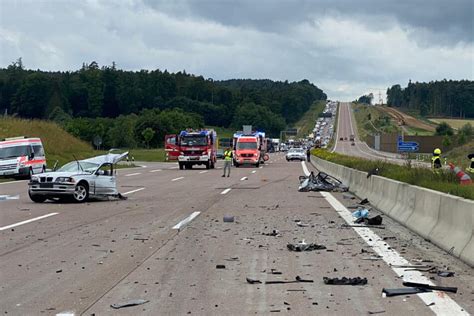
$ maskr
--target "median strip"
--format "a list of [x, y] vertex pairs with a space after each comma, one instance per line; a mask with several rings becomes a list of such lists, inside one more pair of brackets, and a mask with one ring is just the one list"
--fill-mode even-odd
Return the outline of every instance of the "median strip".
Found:
[[179, 230], [183, 227], [189, 223], [201, 213], [199, 212], [194, 212], [186, 218], [181, 221], [172, 228], [172, 229], [176, 229]]
[[59, 214], [60, 213], [50, 213], [48, 214], [34, 218], [20, 222], [6, 226], [2, 227], [0, 227], [0, 231], [6, 230], [12, 228], [22, 225], [39, 220], [52, 216]]

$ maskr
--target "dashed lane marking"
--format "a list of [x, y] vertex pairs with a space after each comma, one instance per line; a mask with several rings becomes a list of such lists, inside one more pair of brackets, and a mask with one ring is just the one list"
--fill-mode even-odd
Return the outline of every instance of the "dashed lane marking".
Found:
[[206, 170], [203, 171], [198, 172], [201, 174], [203, 174], [209, 172]]
[[184, 178], [185, 177], [177, 177], [179, 178], [175, 178], [171, 180], [172, 182], [180, 180]]
[[252, 174], [256, 173], [256, 171], [255, 170], [251, 172]]
[[2, 227], [0, 227], [0, 231], [6, 230], [9, 229], [22, 225], [33, 222], [39, 220], [49, 217], [59, 214], [60, 213], [50, 213], [48, 214], [34, 218], [20, 222], [6, 226]]
[[232, 188], [228, 188], [224, 190], [220, 193], [220, 194], [224, 195], [228, 193], [231, 189]]
[[138, 175], [142, 174], [140, 173], [133, 173], [124, 175], [126, 177]]
[[146, 188], [141, 188], [137, 189], [123, 193], [123, 195], [130, 194], [140, 191], [144, 190]]
[[188, 224], [201, 213], [199, 212], [193, 212], [193, 213], [188, 216], [188, 217], [184, 219], [174, 226], [173, 227], [172, 229], [175, 229], [180, 230], [180, 229]]
[[246, 177], [242, 177], [240, 180], [241, 181], [249, 179]]
[[150, 173], [159, 172], [163, 170], [161, 169], [156, 169], [155, 170], [151, 170], [149, 171]]

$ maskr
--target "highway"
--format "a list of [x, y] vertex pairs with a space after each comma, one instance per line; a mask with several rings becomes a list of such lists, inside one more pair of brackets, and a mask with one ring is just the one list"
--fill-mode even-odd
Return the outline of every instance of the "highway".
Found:
[[[286, 313], [298, 315], [346, 315], [376, 313], [384, 315], [466, 315], [474, 312], [474, 270], [385, 216], [385, 229], [347, 228], [340, 226], [348, 223], [348, 207], [356, 202], [341, 193], [297, 192], [299, 176], [315, 169], [310, 163], [286, 162], [283, 153], [275, 153], [262, 168], [233, 168], [230, 178], [221, 178], [222, 162], [218, 162], [218, 169], [178, 170], [175, 163], [147, 163], [141, 168], [119, 170], [118, 187], [128, 200], [92, 201], [82, 204], [49, 202], [37, 205], [28, 199], [26, 181], [0, 184], [0, 195], [20, 195], [18, 199], [0, 201], [0, 311], [5, 315], [153, 315], [237, 315]], [[457, 294], [438, 292], [384, 298], [381, 294], [382, 288], [401, 288], [403, 279], [430, 281], [437, 285], [458, 287]], [[444, 278], [435, 274], [406, 271], [389, 265], [390, 259], [412, 265], [420, 262], [456, 272], [454, 277]], [[323, 277], [365, 277], [369, 281], [365, 286], [324, 285]], [[287, 249], [287, 244], [303, 241], [323, 245], [328, 249], [305, 252], [292, 252]], [[136, 299], [148, 300], [143, 305], [114, 309], [110, 305]], [[360, 144], [352, 148], [348, 142], [337, 142], [337, 152], [360, 151]], [[265, 281], [283, 280], [294, 281], [297, 276], [314, 282], [300, 282], [265, 285]], [[347, 105], [342, 105], [339, 120], [347, 120]], [[338, 134], [347, 133], [351, 127], [339, 124]], [[225, 215], [234, 216], [235, 222], [222, 222]], [[248, 284], [246, 277], [263, 283]], [[266, 236], [274, 230], [278, 230], [277, 236]]]
[[[333, 151], [343, 154], [366, 158], [372, 160], [384, 160], [399, 164], [403, 164], [407, 162], [400, 158], [399, 154], [377, 151], [371, 148], [363, 141], [361, 141], [358, 135], [357, 127], [356, 123], [350, 103], [345, 103], [341, 102], [339, 105], [337, 131]], [[350, 135], [355, 135], [355, 145], [353, 146], [349, 140]], [[342, 136], [343, 140], [339, 140]]]

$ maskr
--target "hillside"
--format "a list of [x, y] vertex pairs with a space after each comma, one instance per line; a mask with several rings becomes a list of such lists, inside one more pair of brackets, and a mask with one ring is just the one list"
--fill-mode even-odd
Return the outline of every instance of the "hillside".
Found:
[[51, 122], [39, 120], [30, 120], [6, 117], [0, 119], [0, 138], [21, 136], [40, 137], [44, 145], [49, 167], [53, 166], [55, 161], [58, 160], [60, 165], [73, 159], [73, 155], [80, 159], [95, 155], [94, 151], [90, 145], [85, 142], [78, 139], [65, 131], [58, 125]]
[[313, 104], [309, 109], [302, 117], [299, 121], [294, 124], [294, 127], [298, 129], [297, 138], [302, 138], [306, 137], [313, 131], [315, 124], [316, 120], [318, 119], [318, 115], [324, 111], [325, 105], [325, 101], [318, 101]]

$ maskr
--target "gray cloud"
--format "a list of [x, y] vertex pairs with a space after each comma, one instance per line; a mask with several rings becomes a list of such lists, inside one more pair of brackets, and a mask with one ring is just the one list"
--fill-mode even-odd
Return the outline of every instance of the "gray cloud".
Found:
[[472, 79], [474, 75], [472, 27], [464, 16], [473, 17], [467, 1], [450, 1], [452, 8], [446, 8], [443, 1], [430, 1], [431, 7], [419, 1], [408, 1], [401, 5], [386, 1], [357, 1], [357, 6], [350, 1], [318, 1], [316, 6], [312, 1], [258, 1], [258, 6], [249, 0], [233, 1], [150, 1], [130, 0], [117, 2], [88, 0], [83, 2], [49, 1], [0, 1], [0, 66], [5, 67], [21, 55], [26, 66], [33, 69], [58, 70], [76, 70], [85, 62], [96, 61], [101, 65], [110, 65], [114, 60], [120, 68], [132, 70], [153, 69], [183, 70], [215, 79], [244, 78], [265, 78], [294, 81], [306, 78], [322, 88], [333, 99], [351, 100], [369, 91], [377, 92], [397, 83], [404, 85], [410, 80], [425, 81], [446, 79]]

